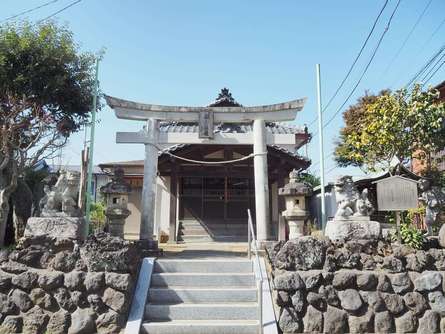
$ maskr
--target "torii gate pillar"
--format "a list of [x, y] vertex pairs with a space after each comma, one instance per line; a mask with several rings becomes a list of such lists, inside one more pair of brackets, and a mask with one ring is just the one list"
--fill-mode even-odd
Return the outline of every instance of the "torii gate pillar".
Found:
[[154, 119], [148, 119], [144, 131], [147, 140], [145, 144], [145, 153], [144, 170], [142, 194], [141, 209], [140, 240], [154, 240], [154, 217], [156, 193], [156, 181], [158, 165], [158, 147], [157, 149], [159, 133], [158, 121]]
[[253, 120], [253, 139], [254, 165], [255, 202], [256, 221], [257, 239], [260, 241], [270, 240], [270, 222], [269, 199], [268, 169], [267, 158], [266, 128], [264, 120], [260, 119]]

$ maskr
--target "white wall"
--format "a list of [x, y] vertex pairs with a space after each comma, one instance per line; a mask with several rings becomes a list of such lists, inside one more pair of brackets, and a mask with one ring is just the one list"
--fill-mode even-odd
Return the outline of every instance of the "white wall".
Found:
[[155, 227], [154, 232], [158, 239], [161, 232], [161, 230], [163, 234], [169, 235], [170, 207], [170, 182], [171, 178], [168, 176], [159, 177], [158, 175], [156, 185], [156, 195], [155, 218]]

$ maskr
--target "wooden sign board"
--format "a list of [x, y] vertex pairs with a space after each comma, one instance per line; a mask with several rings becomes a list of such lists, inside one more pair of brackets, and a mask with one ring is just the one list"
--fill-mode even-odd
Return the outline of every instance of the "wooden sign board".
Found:
[[201, 111], [199, 114], [199, 138], [213, 138], [214, 136], [214, 116], [212, 111]]
[[417, 181], [399, 176], [392, 176], [375, 182], [377, 185], [377, 202], [379, 211], [402, 211], [418, 207], [418, 198]]

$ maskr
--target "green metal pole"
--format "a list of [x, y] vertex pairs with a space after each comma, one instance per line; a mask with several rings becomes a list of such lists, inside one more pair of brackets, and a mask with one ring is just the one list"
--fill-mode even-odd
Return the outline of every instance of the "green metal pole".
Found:
[[85, 216], [86, 221], [85, 225], [84, 236], [87, 237], [89, 232], [90, 218], [90, 209], [92, 198], [91, 191], [92, 193], [92, 181], [93, 165], [94, 143], [96, 116], [97, 103], [98, 87], [98, 78], [99, 66], [100, 56], [96, 60], [94, 91], [91, 114], [90, 142], [88, 162], [87, 183], [86, 201]]

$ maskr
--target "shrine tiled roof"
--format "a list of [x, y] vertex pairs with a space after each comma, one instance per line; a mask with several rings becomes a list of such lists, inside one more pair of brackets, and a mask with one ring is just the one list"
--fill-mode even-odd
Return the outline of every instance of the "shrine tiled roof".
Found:
[[[161, 122], [160, 125], [160, 132], [179, 133], [199, 133], [199, 125], [196, 123], [172, 122]], [[225, 123], [219, 124], [214, 126], [214, 133], [245, 133], [252, 132], [253, 128], [252, 124], [238, 123]], [[304, 127], [300, 127], [288, 125], [284, 125], [276, 123], [267, 123], [266, 126], [267, 131], [273, 134], [303, 134], [307, 133], [307, 129]]]
[[[297, 159], [310, 163], [311, 161], [310, 159], [306, 157], [299, 154], [298, 152], [289, 150], [278, 145], [266, 145], [270, 148], [271, 148], [276, 151], [289, 156], [293, 158]], [[174, 154], [179, 153], [180, 150], [184, 148], [192, 146], [194, 144], [177, 144], [164, 149], [160, 151], [159, 152], [159, 156], [161, 156], [165, 154], [172, 153]]]

